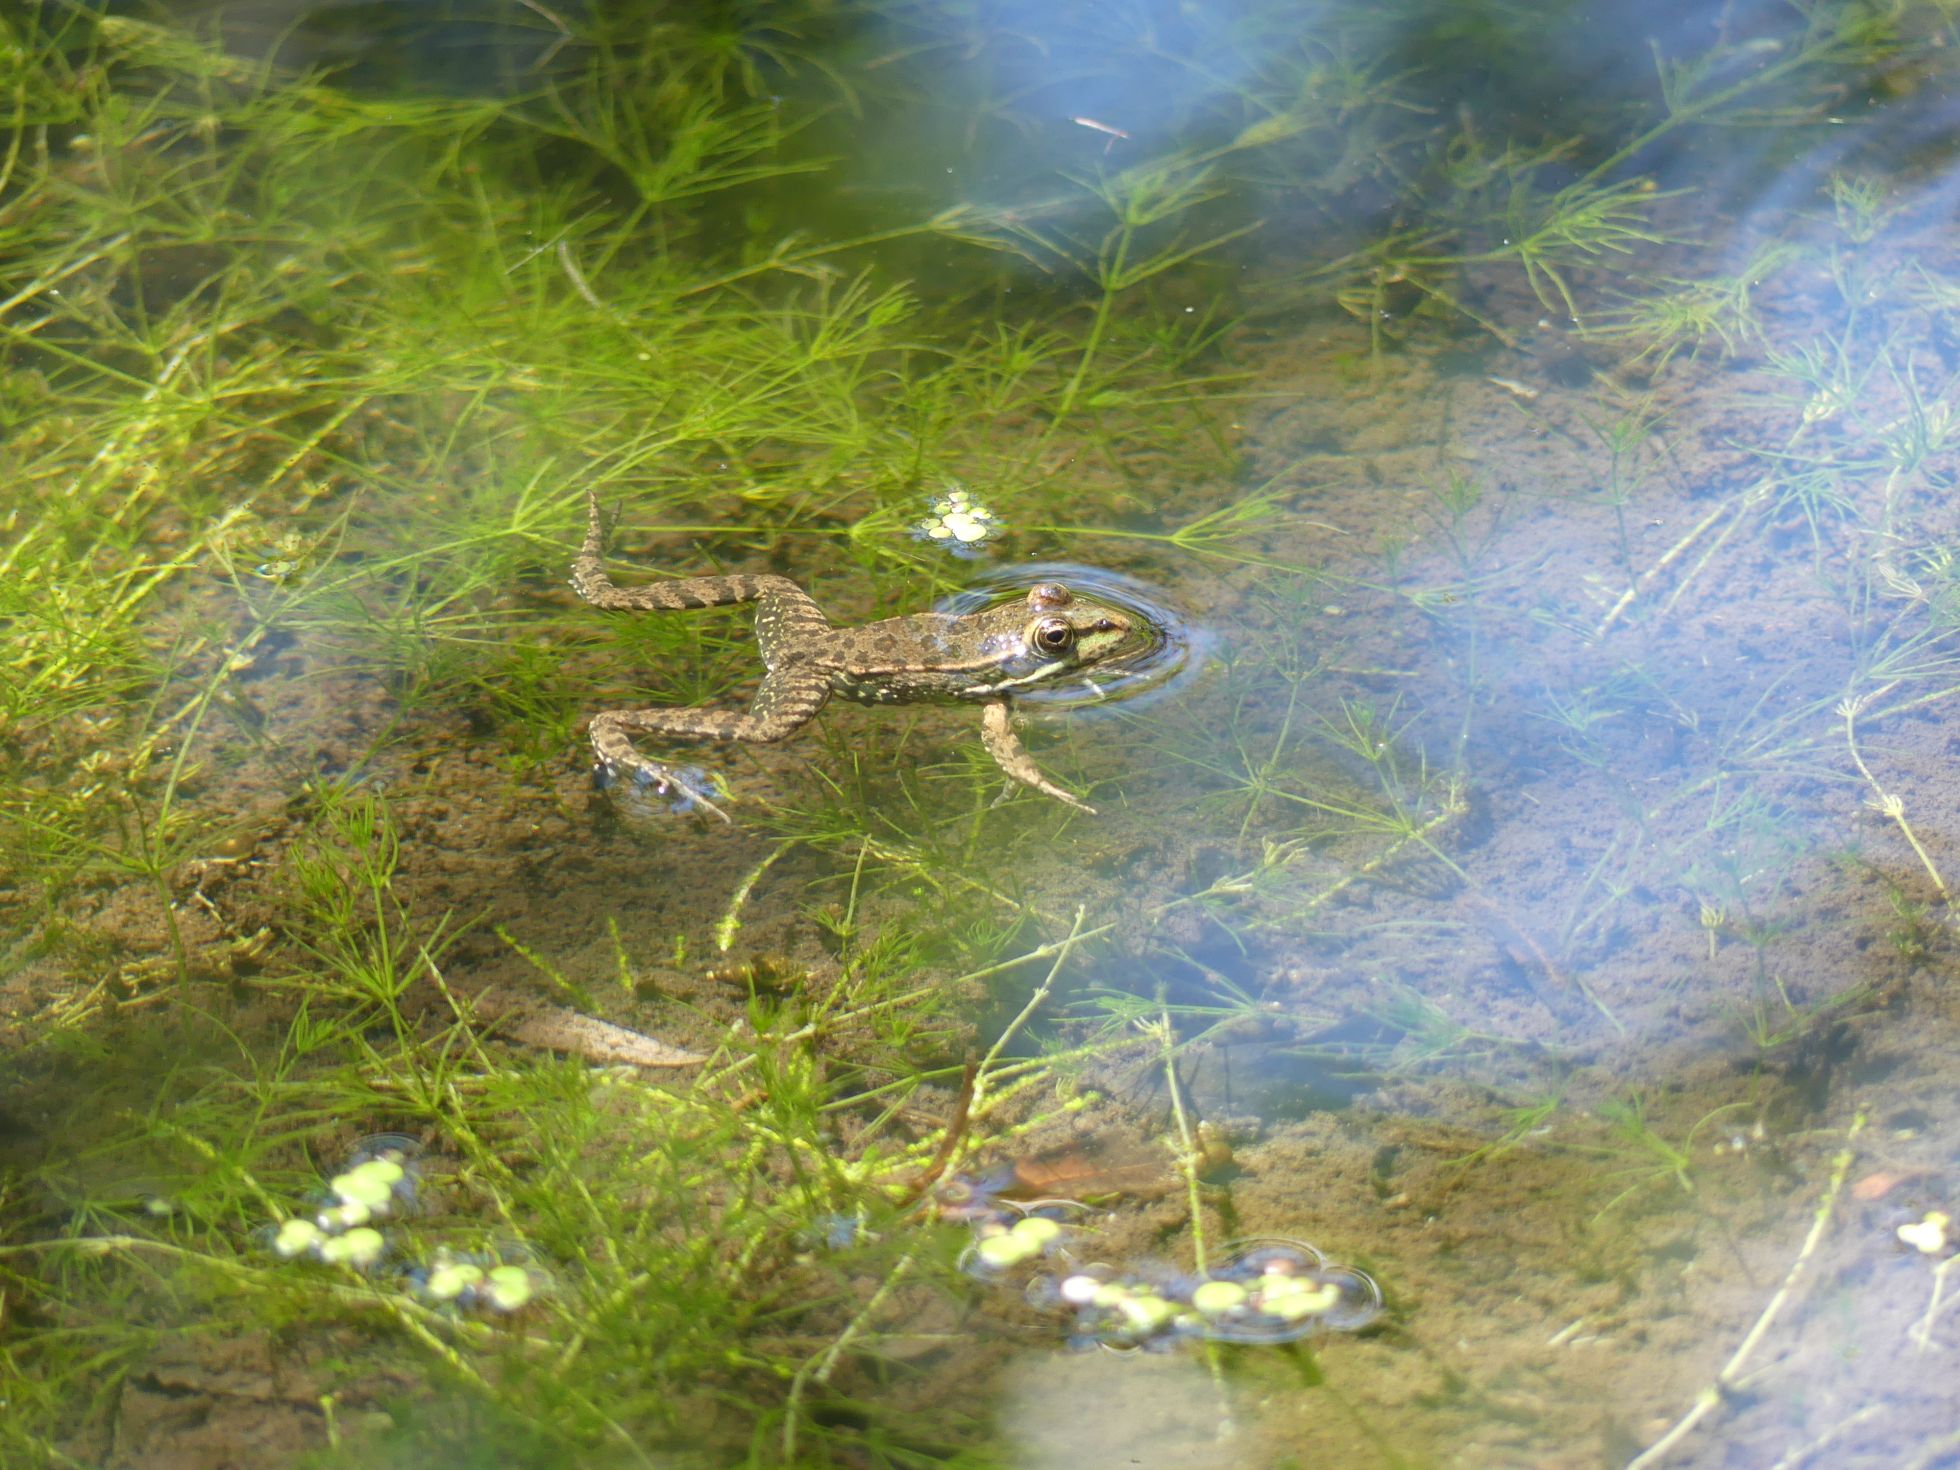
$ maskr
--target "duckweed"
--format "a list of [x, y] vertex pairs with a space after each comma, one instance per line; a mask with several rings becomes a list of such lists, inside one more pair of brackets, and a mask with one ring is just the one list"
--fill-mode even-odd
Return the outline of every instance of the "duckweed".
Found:
[[914, 538], [943, 546], [957, 556], [970, 558], [978, 556], [983, 548], [1000, 537], [1005, 527], [999, 515], [975, 499], [964, 487], [954, 485], [928, 502], [926, 517], [912, 528]]
[[380, 1262], [388, 1249], [382, 1233], [372, 1227], [362, 1226], [320, 1241], [314, 1249], [319, 1259], [330, 1264], [346, 1264], [362, 1270], [369, 1269]]

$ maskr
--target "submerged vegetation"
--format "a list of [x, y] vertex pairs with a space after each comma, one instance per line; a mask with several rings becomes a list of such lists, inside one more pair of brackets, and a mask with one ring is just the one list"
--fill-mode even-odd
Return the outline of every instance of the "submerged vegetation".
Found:
[[[1839, 142], [1850, 100], [1909, 99], [1960, 38], [1938, 4], [1799, 5], [1653, 44], [1653, 70], [1550, 112], [1515, 28], [1578, 45], [1595, 8], [1246, 6], [1225, 17], [1120, 4], [1043, 25], [1014, 5], [550, 6], [523, 1], [347, 37], [325, 9], [282, 33], [45, 3], [0, 23], [0, 627], [0, 839], [9, 1089], [0, 1099], [0, 1461], [105, 1464], [188, 1395], [274, 1458], [322, 1464], [993, 1464], [1002, 1428], [977, 1376], [1054, 1327], [963, 1273], [962, 1191], [1152, 1203], [1096, 1215], [1098, 1250], [1203, 1268], [1234, 1236], [1317, 1230], [1387, 1286], [1378, 1354], [1433, 1339], [1421, 1312], [1476, 1307], [1473, 1252], [1440, 1260], [1421, 1220], [1490, 1181], [1550, 1178], [1585, 1281], [1648, 1281], [1647, 1221], [1747, 1235], [1789, 1175], [1827, 1221], [1863, 1123], [1832, 1092], [1859, 1023], [1925, 999], [1950, 964], [1951, 832], [1920, 726], [1960, 693], [1952, 488], [1960, 267], [1871, 142]], [[980, 504], [988, 554], [1007, 563], [1079, 559], [1161, 582], [1217, 641], [1203, 679], [1167, 699], [1061, 713], [1030, 738], [1107, 816], [1009, 802], [969, 725], [917, 710], [840, 716], [778, 753], [695, 749], [736, 794], [734, 831], [588, 790], [583, 722], [606, 706], [738, 701], [755, 668], [739, 618], [590, 616], [564, 586], [590, 489], [619, 513], [615, 552], [664, 574], [740, 568], [793, 576], [843, 622], [923, 609], [972, 578], [915, 526]], [[377, 1221], [385, 1257], [319, 1261], [277, 1245], [376, 1133], [413, 1142], [414, 1186]], [[1200, 1440], [1230, 1421], [1238, 1384], [1324, 1385], [1311, 1351], [1222, 1338], [1201, 1345]], [[1693, 148], [1731, 138], [1734, 183], [1804, 193], [1713, 266], [1691, 248], [1718, 191]], [[565, 1014], [628, 1026], [684, 1064], [605, 1069], [534, 1043]], [[1441, 1354], [1425, 1394], [1451, 1444], [1510, 1414]], [[462, 1270], [519, 1272], [534, 1298], [476, 1312], [428, 1285]], [[1367, 1425], [1353, 1463], [1408, 1464], [1394, 1431]], [[1355, 1105], [1400, 1143], [1345, 1116], [1305, 1148], [1286, 1128]], [[1707, 1377], [1653, 1374], [1669, 1414]], [[1758, 608], [1714, 597], [1755, 577], [1777, 582]], [[1365, 1421], [1369, 1380], [1348, 1378], [1338, 1402]]]

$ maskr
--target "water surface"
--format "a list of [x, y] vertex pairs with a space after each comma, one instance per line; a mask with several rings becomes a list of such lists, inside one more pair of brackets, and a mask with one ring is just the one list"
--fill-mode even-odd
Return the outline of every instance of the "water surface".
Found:
[[[1952, 24], [1937, 11], [1170, 7], [684, 11], [526, 6], [363, 13], [254, 7], [25, 21], [5, 189], [8, 474], [4, 814], [10, 891], [2, 1349], [24, 1387], [0, 1440], [22, 1464], [447, 1463], [1927, 1466], [1952, 1462], [1953, 1036], [1955, 391]], [[1148, 697], [1034, 707], [1023, 739], [1099, 816], [1000, 789], [970, 710], [835, 708], [788, 746], [677, 750], [724, 782], [731, 824], [591, 787], [582, 723], [608, 706], [740, 702], [759, 669], [741, 614], [601, 616], [563, 587], [591, 485], [611, 508], [619, 580], [741, 569], [794, 576], [841, 622], [953, 604], [1070, 570], [1182, 621]], [[1175, 1276], [1265, 1236], [1300, 1239], [1378, 1281], [1388, 1310], [1366, 1330], [1271, 1342], [1086, 1350], [1028, 1276], [1092, 1263]], [[373, 1270], [277, 1256], [266, 1227], [322, 1209], [360, 1137], [390, 1130], [416, 1143], [416, 1186]], [[1071, 1199], [1065, 1252], [984, 1281], [961, 1268], [972, 1194]], [[579, 1015], [633, 1029], [697, 1061], [613, 1070], [551, 1049]], [[462, 1260], [529, 1271], [543, 1296], [510, 1313], [430, 1297], [430, 1272]], [[953, 482], [999, 518], [976, 561], [910, 534]]]

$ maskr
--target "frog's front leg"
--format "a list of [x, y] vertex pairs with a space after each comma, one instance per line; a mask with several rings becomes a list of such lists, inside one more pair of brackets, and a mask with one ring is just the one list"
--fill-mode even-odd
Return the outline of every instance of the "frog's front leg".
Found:
[[677, 741], [726, 740], [769, 744], [788, 738], [814, 717], [829, 697], [828, 682], [820, 671], [788, 664], [766, 674], [749, 710], [652, 708], [601, 712], [592, 719], [589, 732], [601, 773], [665, 793], [679, 787], [727, 821], [728, 817], [685, 781], [670, 766], [641, 755], [628, 732], [642, 732]]
[[983, 706], [982, 731], [985, 747], [1002, 770], [1012, 779], [1091, 815], [1095, 815], [1095, 809], [1047, 780], [1022, 746], [1012, 728], [1010, 706], [1005, 700], [989, 700]]

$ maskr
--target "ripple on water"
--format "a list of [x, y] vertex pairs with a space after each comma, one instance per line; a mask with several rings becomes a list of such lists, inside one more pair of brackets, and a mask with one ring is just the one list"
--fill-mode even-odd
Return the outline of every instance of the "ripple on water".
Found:
[[1134, 646], [1080, 679], [1017, 693], [1016, 702], [1077, 710], [1160, 699], [1184, 687], [1201, 671], [1216, 640], [1213, 631], [1193, 622], [1153, 585], [1137, 578], [1100, 568], [1065, 562], [1043, 562], [1004, 567], [985, 575], [971, 587], [938, 603], [938, 611], [962, 615], [1023, 597], [1029, 588], [1040, 582], [1058, 582], [1078, 596], [1093, 598], [1134, 616], [1141, 631]]

